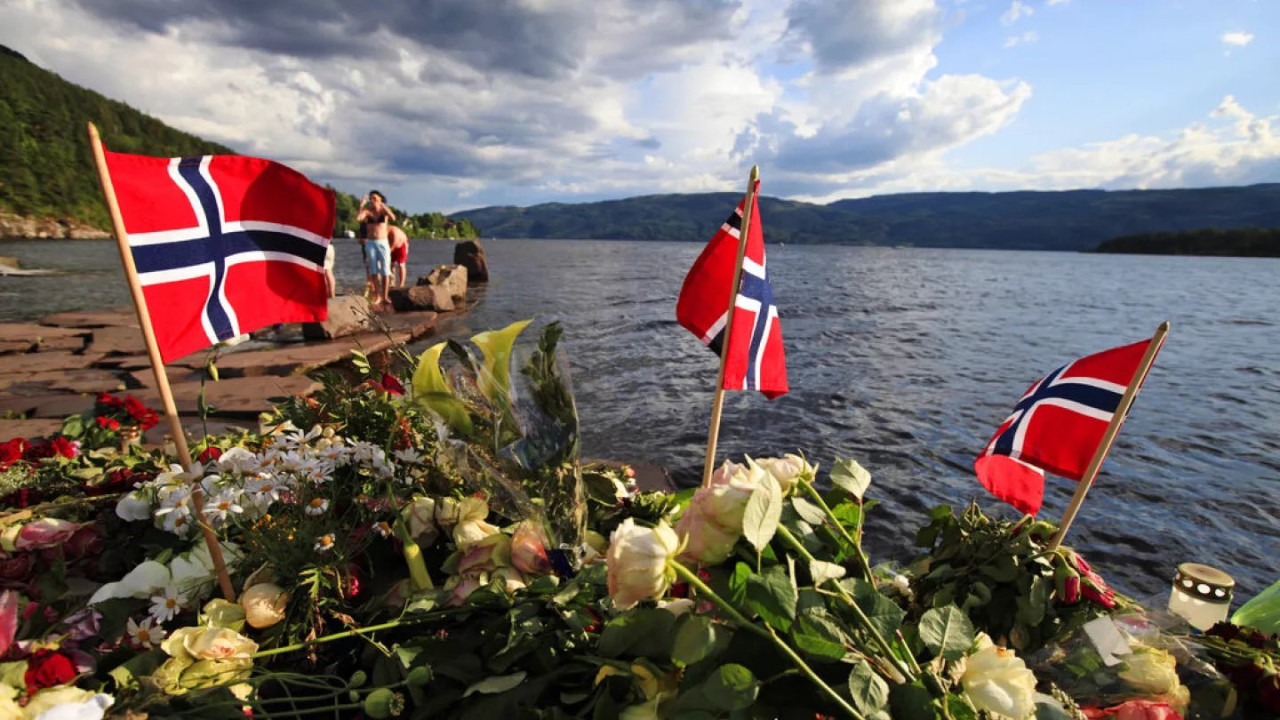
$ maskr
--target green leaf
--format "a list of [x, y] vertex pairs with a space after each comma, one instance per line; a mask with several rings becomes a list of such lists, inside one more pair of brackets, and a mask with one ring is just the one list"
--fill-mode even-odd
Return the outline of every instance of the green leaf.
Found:
[[795, 496], [791, 498], [791, 504], [799, 517], [807, 523], [811, 525], [821, 525], [825, 523], [826, 519], [826, 515], [822, 509], [814, 503], [800, 496]]
[[677, 631], [675, 638], [671, 656], [673, 661], [686, 665], [691, 665], [700, 661], [710, 654], [715, 645], [717, 632], [709, 617], [698, 615], [687, 615]]
[[949, 605], [942, 608], [934, 608], [925, 612], [919, 624], [919, 635], [925, 645], [935, 657], [941, 657], [946, 660], [955, 660], [966, 655], [972, 647], [975, 639], [975, 632], [972, 624], [966, 615], [953, 605]]
[[421, 354], [411, 380], [415, 400], [440, 416], [456, 431], [464, 435], [470, 435], [473, 431], [471, 417], [462, 401], [455, 397], [440, 368], [439, 358], [447, 343], [439, 343], [429, 348]]
[[1231, 620], [1233, 624], [1252, 628], [1259, 631], [1269, 633], [1280, 633], [1280, 579], [1278, 581], [1243, 605], [1232, 615]]
[[866, 715], [886, 706], [889, 699], [890, 690], [887, 682], [879, 676], [865, 659], [859, 658], [850, 673], [848, 680], [848, 686], [855, 708]]
[[753, 704], [759, 692], [759, 684], [750, 670], [739, 664], [729, 664], [719, 667], [707, 680], [704, 687], [705, 696], [718, 708], [731, 712], [745, 709]]
[[656, 656], [663, 654], [659, 646], [655, 651], [655, 646], [669, 645], [671, 632], [676, 620], [675, 616], [669, 611], [656, 608], [644, 608], [627, 613], [611, 620], [605, 627], [601, 634], [598, 646], [600, 654], [606, 657], [618, 657], [626, 653]]
[[[905, 613], [897, 604], [877, 591], [874, 586], [869, 583], [861, 581], [853, 581], [854, 590], [853, 595], [857, 604], [868, 618], [872, 626], [886, 639], [893, 638], [901, 626]], [[842, 584], [849, 582], [845, 580]]]
[[136, 655], [110, 671], [109, 675], [115, 682], [117, 691], [137, 686], [137, 678], [150, 675], [164, 662], [168, 659], [168, 655], [162, 650], [156, 649]]
[[834, 622], [819, 612], [799, 616], [792, 635], [798, 648], [808, 654], [832, 660], [842, 660], [846, 655], [849, 639], [842, 629]]
[[506, 408], [510, 403], [510, 357], [512, 348], [518, 335], [533, 319], [514, 322], [502, 329], [483, 332], [472, 337], [471, 342], [480, 348], [484, 357], [482, 367], [478, 375], [478, 384], [481, 393], [497, 407]]
[[845, 459], [837, 458], [830, 473], [830, 478], [834, 486], [844, 490], [860, 500], [864, 497], [865, 492], [871, 483], [871, 474], [857, 462], [851, 459]]
[[934, 708], [933, 699], [931, 694], [920, 681], [909, 684], [900, 684], [892, 686], [890, 693], [890, 704], [892, 717], [896, 720], [935, 720], [938, 716]]
[[463, 698], [477, 693], [486, 694], [495, 694], [505, 692], [517, 687], [527, 678], [527, 672], [521, 671], [512, 674], [500, 676], [491, 676], [469, 686], [463, 694]]
[[783, 501], [781, 488], [778, 482], [771, 475], [765, 474], [747, 502], [743, 518], [743, 535], [759, 553], [771, 540], [776, 532], [781, 516]]
[[748, 578], [746, 596], [748, 606], [771, 626], [784, 631], [789, 629], [796, 615], [797, 591], [789, 576], [781, 566], [769, 567], [763, 574], [753, 574]]
[[733, 572], [728, 578], [729, 598], [736, 608], [747, 608], [748, 583], [753, 574], [750, 566], [742, 562], [738, 562], [735, 566]]

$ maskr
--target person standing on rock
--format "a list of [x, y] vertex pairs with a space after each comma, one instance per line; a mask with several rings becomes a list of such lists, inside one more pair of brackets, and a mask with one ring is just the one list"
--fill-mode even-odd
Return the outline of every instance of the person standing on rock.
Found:
[[355, 221], [364, 223], [367, 238], [365, 251], [373, 281], [374, 299], [374, 310], [390, 308], [389, 291], [390, 287], [391, 269], [389, 238], [390, 222], [396, 219], [394, 212], [385, 204], [385, 196], [377, 190], [373, 190], [362, 199]]
[[407, 272], [408, 236], [404, 230], [396, 226], [391, 226], [389, 230], [390, 242], [390, 257], [392, 263], [394, 286], [400, 288], [405, 288]]

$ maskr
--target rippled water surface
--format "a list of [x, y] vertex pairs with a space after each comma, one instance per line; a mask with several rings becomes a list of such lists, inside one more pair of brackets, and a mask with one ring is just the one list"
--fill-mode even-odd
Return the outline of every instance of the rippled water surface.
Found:
[[[803, 451], [826, 467], [835, 456], [855, 457], [874, 473], [873, 495], [884, 502], [872, 512], [867, 544], [878, 559], [905, 559], [927, 508], [936, 503], [964, 504], [976, 495], [988, 512], [1005, 512], [972, 478], [972, 459], [1032, 380], [1074, 357], [1147, 338], [1163, 319], [1173, 323], [1169, 339], [1068, 539], [1124, 590], [1143, 599], [1164, 591], [1178, 562], [1195, 561], [1217, 566], [1237, 577], [1239, 597], [1249, 597], [1280, 576], [1280, 332], [1276, 317], [1280, 260], [1079, 255], [1061, 253], [769, 246], [768, 258], [782, 318], [792, 392], [772, 402], [749, 392], [727, 395], [720, 439], [721, 458]], [[485, 240], [492, 278], [470, 311], [441, 325], [443, 333], [465, 335], [531, 316], [564, 323], [587, 455], [663, 464], [683, 483], [697, 483], [708, 424], [717, 359], [674, 321], [675, 295], [701, 244]], [[70, 275], [0, 278], [0, 320], [30, 319], [59, 310], [127, 303], [114, 246], [106, 242], [30, 242], [0, 243], [0, 255], [19, 255], [25, 266], [63, 268]], [[420, 241], [412, 245], [411, 277], [452, 258], [452, 244]], [[338, 273], [344, 285], [358, 285], [362, 271], [355, 243], [341, 243]], [[1075, 485], [1050, 477], [1043, 515], [1060, 517]]]

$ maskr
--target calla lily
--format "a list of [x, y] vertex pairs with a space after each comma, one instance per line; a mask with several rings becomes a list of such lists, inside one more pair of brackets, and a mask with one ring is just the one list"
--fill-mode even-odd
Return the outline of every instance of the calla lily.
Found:
[[119, 581], [105, 584], [97, 590], [87, 603], [93, 605], [112, 598], [147, 598], [163, 589], [170, 583], [171, 575], [168, 567], [160, 563], [149, 560], [138, 565]]
[[439, 358], [447, 343], [439, 343], [429, 348], [419, 356], [418, 363], [411, 380], [415, 399], [443, 418], [454, 430], [464, 435], [470, 435], [473, 431], [473, 426], [470, 416], [462, 402], [455, 397], [439, 366]]
[[518, 335], [533, 319], [514, 322], [503, 329], [479, 333], [471, 338], [472, 343], [481, 349], [484, 356], [483, 367], [478, 379], [480, 391], [487, 399], [505, 409], [509, 404], [509, 390], [510, 378], [509, 369], [511, 350]]
[[55, 518], [44, 518], [22, 525], [13, 544], [17, 551], [26, 551], [58, 546], [65, 542], [81, 528], [81, 524], [71, 522]]
[[0, 594], [0, 657], [4, 657], [12, 645], [16, 632], [18, 623], [19, 597], [15, 591], [7, 590]]

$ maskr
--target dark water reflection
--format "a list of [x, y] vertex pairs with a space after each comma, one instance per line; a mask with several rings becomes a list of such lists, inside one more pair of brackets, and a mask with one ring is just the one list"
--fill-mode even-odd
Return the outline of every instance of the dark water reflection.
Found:
[[[884, 503], [872, 513], [867, 543], [878, 559], [905, 559], [927, 508], [939, 502], [962, 505], [976, 495], [988, 512], [1006, 512], [977, 485], [970, 470], [974, 455], [1030, 382], [1068, 359], [1147, 337], [1163, 319], [1173, 322], [1171, 335], [1069, 539], [1126, 591], [1144, 598], [1164, 591], [1178, 562], [1196, 561], [1219, 566], [1238, 578], [1238, 597], [1249, 597], [1280, 576], [1280, 343], [1274, 309], [1280, 296], [1273, 286], [1280, 261], [835, 247], [769, 247], [769, 259], [783, 324], [792, 393], [771, 402], [751, 393], [726, 396], [720, 457], [803, 451], [826, 467], [836, 455], [857, 458], [875, 474], [874, 495]], [[675, 297], [700, 244], [558, 241], [485, 241], [492, 279], [471, 311], [442, 325], [443, 332], [463, 336], [529, 316], [564, 322], [587, 455], [665, 464], [682, 483], [697, 482], [710, 412], [716, 359], [674, 321]], [[127, 302], [111, 244], [65, 243], [0, 243], [0, 255], [19, 255], [28, 266], [63, 266], [81, 273], [59, 278], [0, 278], [0, 319], [26, 319], [57, 310]], [[452, 258], [452, 244], [417, 242], [411, 253], [411, 276]], [[340, 245], [339, 276], [345, 285], [359, 285], [361, 268], [355, 243]], [[1050, 477], [1044, 515], [1060, 517], [1075, 486]]]

